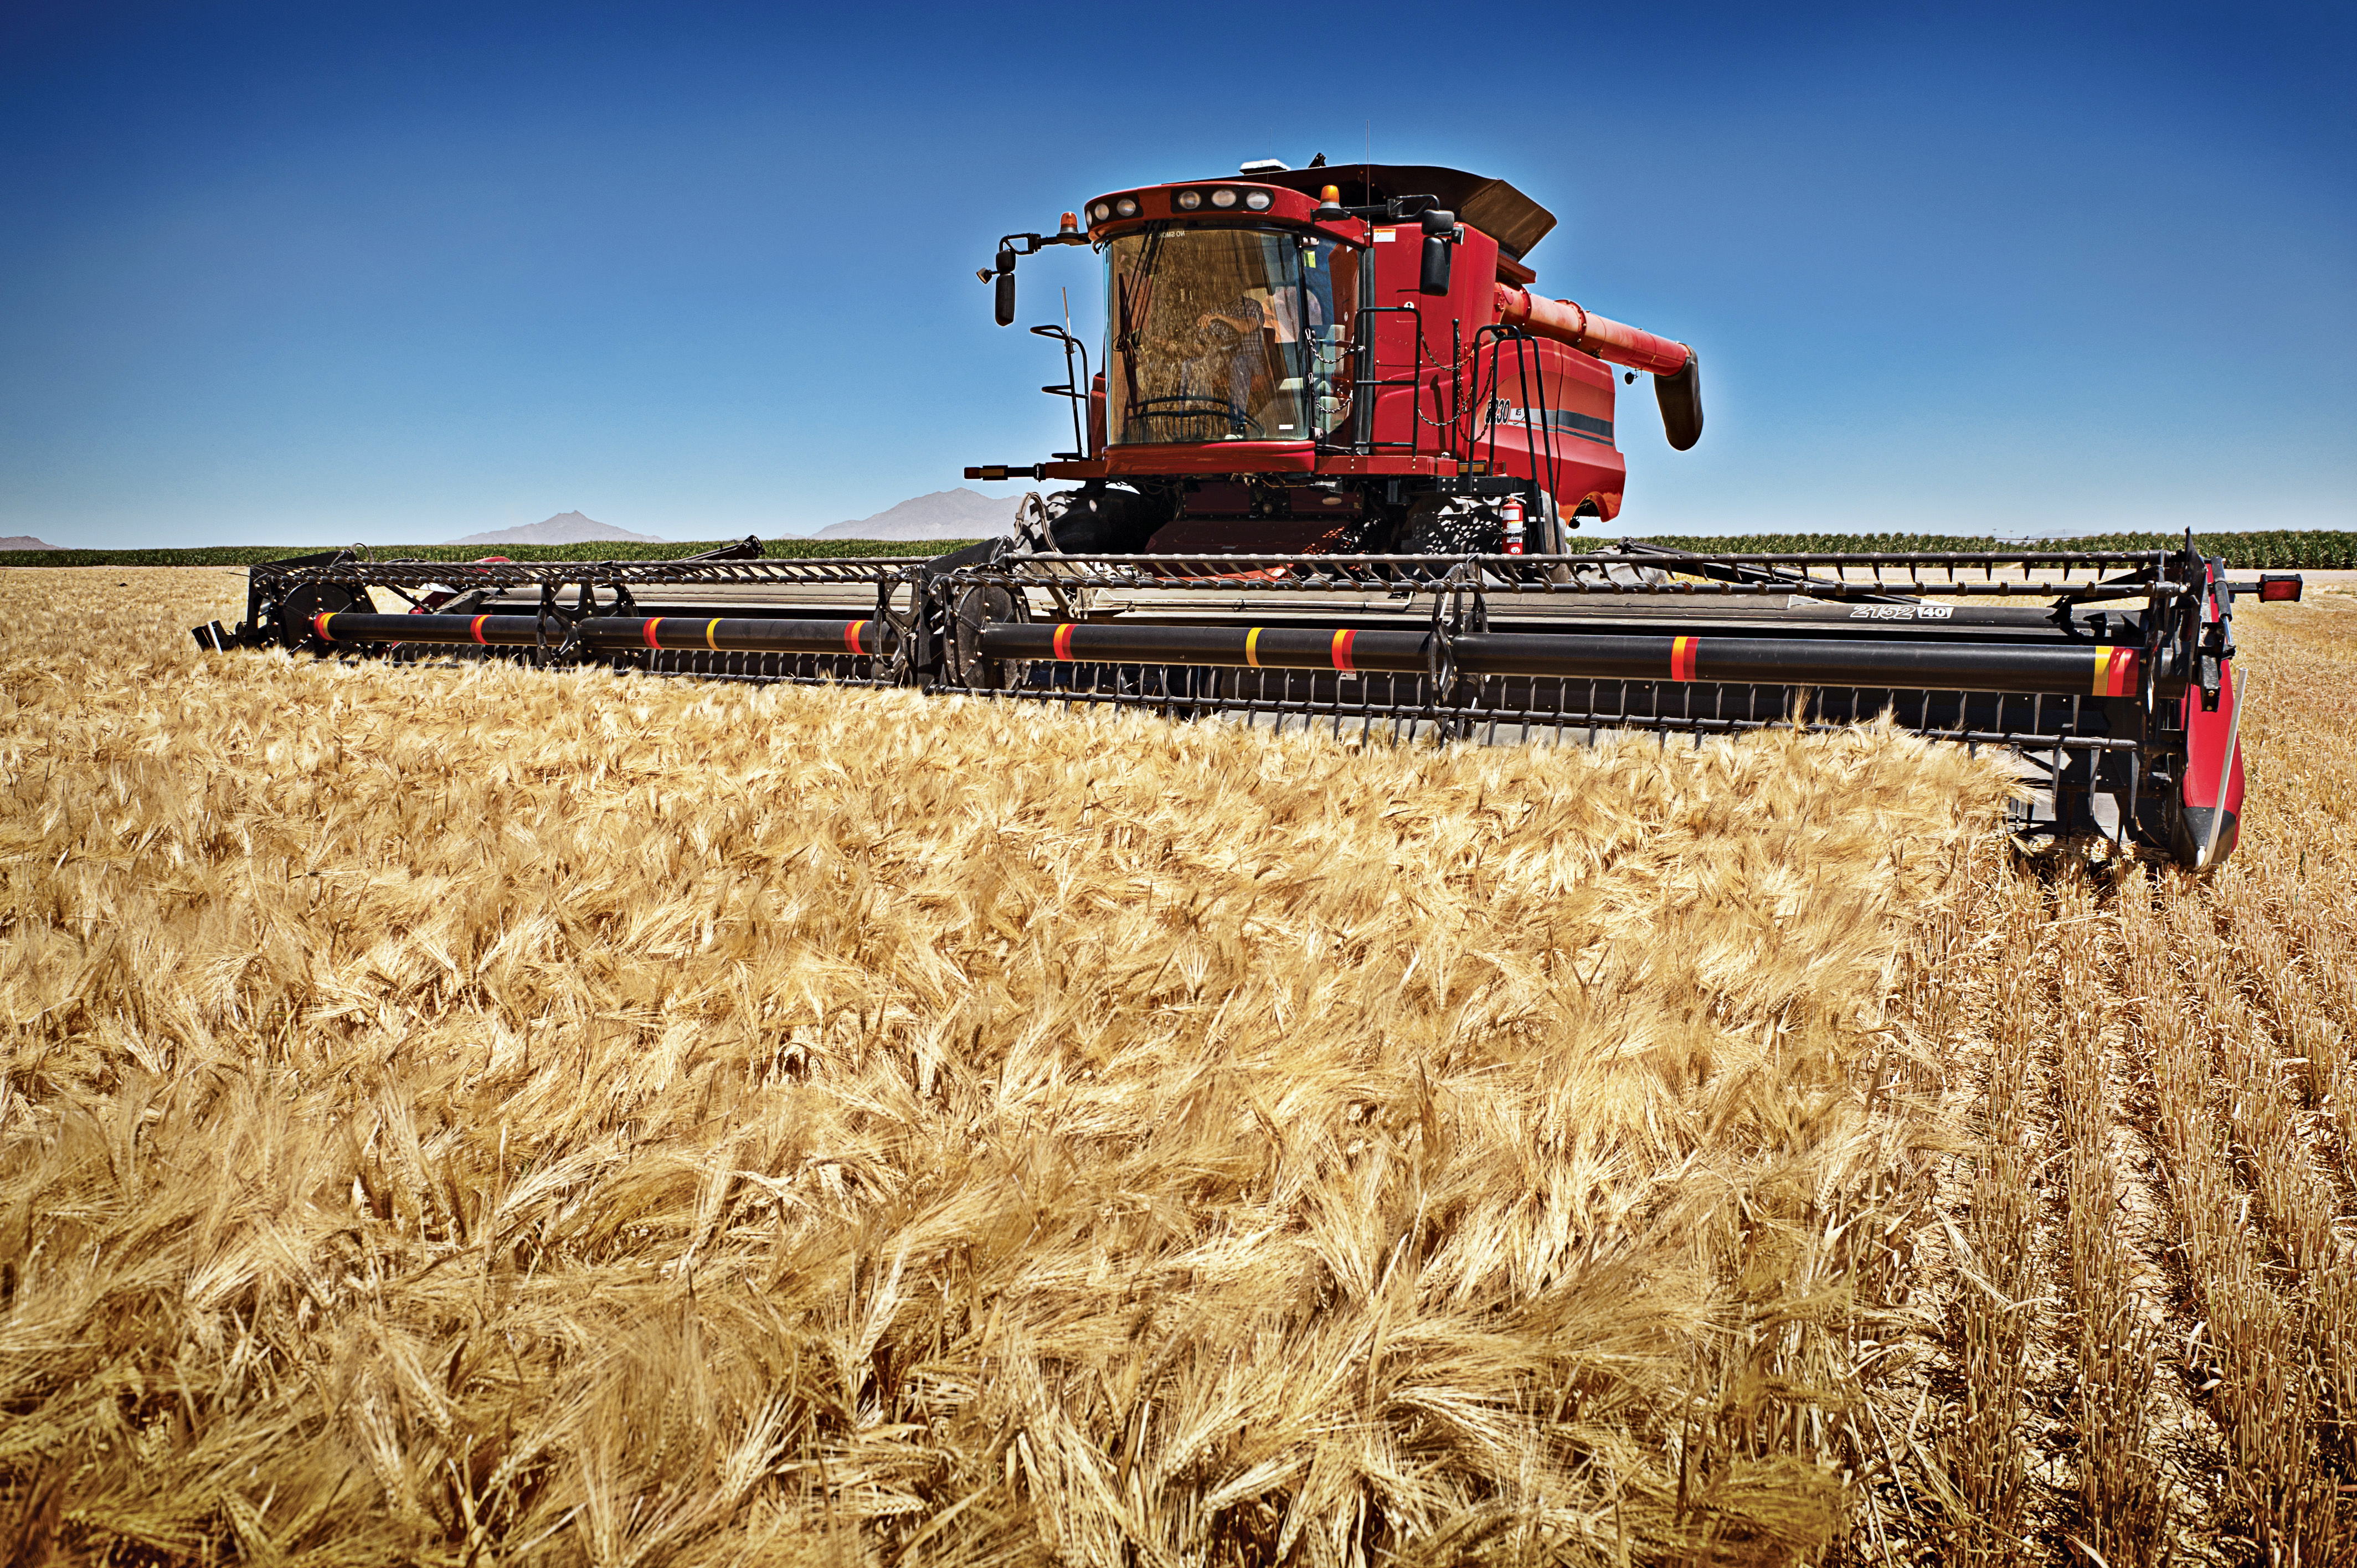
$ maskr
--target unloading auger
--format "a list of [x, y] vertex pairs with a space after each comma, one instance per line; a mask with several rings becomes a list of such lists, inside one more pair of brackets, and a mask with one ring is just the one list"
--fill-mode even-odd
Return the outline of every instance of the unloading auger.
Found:
[[253, 567], [244, 621], [197, 628], [199, 643], [416, 661], [483, 657], [719, 679], [906, 687], [1405, 736], [1575, 740], [1625, 728], [1701, 737], [1785, 724], [1837, 726], [1885, 715], [1920, 735], [2012, 749], [2032, 779], [2025, 824], [2141, 845], [2206, 868], [2234, 847], [2243, 789], [2231, 617], [2236, 595], [2298, 599], [2298, 576], [2236, 581], [2194, 549], [2095, 552], [1726, 554], [1674, 551], [1635, 540], [1575, 552], [1568, 531], [1620, 513], [1626, 467], [1614, 443], [1614, 365], [1652, 375], [1670, 445], [1685, 450], [1702, 433], [1698, 363], [1690, 347], [1533, 294], [1524, 255], [1555, 220], [1506, 183], [1434, 166], [1290, 170], [1265, 163], [1230, 178], [1135, 188], [1095, 199], [1054, 233], [1007, 236], [990, 269], [1001, 325], [1014, 321], [1016, 259], [1058, 245], [1092, 245], [1107, 264], [1105, 370], [1091, 374], [1087, 346], [1062, 328], [1036, 328], [1064, 353], [1074, 446], [1039, 463], [971, 467], [968, 478], [1070, 481], [1071, 489], [1024, 498], [1011, 535], [937, 557], [769, 560], [756, 540], [686, 561], [539, 564], [371, 560], [354, 550]]

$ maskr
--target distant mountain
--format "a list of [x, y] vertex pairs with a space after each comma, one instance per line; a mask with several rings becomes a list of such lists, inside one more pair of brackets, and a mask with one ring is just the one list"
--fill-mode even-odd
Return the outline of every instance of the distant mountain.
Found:
[[991, 538], [1006, 534], [1012, 527], [1017, 502], [1014, 498], [992, 499], [963, 487], [910, 499], [866, 519], [842, 522], [820, 530], [813, 537], [873, 540], [928, 540]]
[[32, 535], [0, 537], [0, 552], [21, 551], [52, 551], [58, 548]]
[[447, 542], [457, 545], [561, 544], [609, 541], [666, 542], [658, 536], [637, 533], [591, 520], [577, 510], [554, 515], [540, 523], [466, 536]]

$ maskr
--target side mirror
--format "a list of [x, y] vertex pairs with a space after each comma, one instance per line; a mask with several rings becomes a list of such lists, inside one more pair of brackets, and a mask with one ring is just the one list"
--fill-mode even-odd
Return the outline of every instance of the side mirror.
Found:
[[1450, 292], [1452, 277], [1452, 250], [1456, 224], [1454, 212], [1443, 210], [1428, 210], [1421, 216], [1424, 237], [1419, 285], [1419, 293], [1427, 295], [1446, 295]]
[[996, 324], [1002, 327], [1011, 326], [1016, 318], [1016, 284], [1014, 273], [1017, 254], [1010, 248], [1001, 248], [996, 255], [995, 302], [995, 314]]
[[1419, 292], [1426, 295], [1446, 295], [1450, 292], [1452, 278], [1452, 247], [1447, 238], [1428, 235], [1424, 239]]
[[1699, 386], [1698, 358], [1689, 347], [1687, 363], [1674, 375], [1654, 377], [1654, 386], [1668, 443], [1678, 451], [1690, 450], [1698, 441], [1703, 429], [1704, 416]]

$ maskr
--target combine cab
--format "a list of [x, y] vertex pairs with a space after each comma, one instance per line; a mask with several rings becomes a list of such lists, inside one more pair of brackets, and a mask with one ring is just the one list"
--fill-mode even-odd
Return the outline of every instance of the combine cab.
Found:
[[2158, 849], [2192, 866], [2213, 865], [2233, 847], [2242, 788], [2231, 615], [2236, 593], [2297, 599], [2298, 577], [2237, 582], [2191, 550], [1856, 555], [1697, 555], [1632, 542], [1577, 553], [1569, 532], [1620, 514], [1627, 468], [1616, 443], [1616, 371], [1650, 374], [1670, 446], [1686, 450], [1702, 434], [1698, 361], [1691, 348], [1536, 294], [1525, 256], [1555, 220], [1506, 183], [1431, 166], [1290, 170], [1255, 164], [1239, 177], [1111, 192], [1049, 234], [1009, 235], [982, 275], [1011, 325], [1017, 260], [1059, 246], [1092, 246], [1107, 266], [1103, 368], [1062, 328], [1033, 328], [1062, 349], [1073, 446], [1042, 461], [968, 467], [967, 478], [1064, 483], [1024, 499], [1011, 537], [936, 558], [766, 561], [755, 542], [691, 561], [543, 564], [366, 561], [352, 553], [253, 567], [244, 623], [198, 628], [199, 642], [416, 660], [493, 657], [725, 679], [899, 685], [1408, 736], [1573, 740], [1626, 727], [1699, 736], [1782, 724], [1840, 725], [1885, 714], [1922, 735], [2013, 748], [2036, 778], [2031, 824]]

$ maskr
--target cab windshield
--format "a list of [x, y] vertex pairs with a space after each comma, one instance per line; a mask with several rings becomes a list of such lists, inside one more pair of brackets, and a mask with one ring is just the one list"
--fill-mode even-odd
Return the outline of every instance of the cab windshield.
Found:
[[1348, 418], [1351, 376], [1347, 346], [1357, 301], [1355, 253], [1331, 241], [1284, 232], [1217, 227], [1158, 229], [1114, 240], [1108, 247], [1108, 439], [1113, 445], [1306, 440], [1331, 432]]

